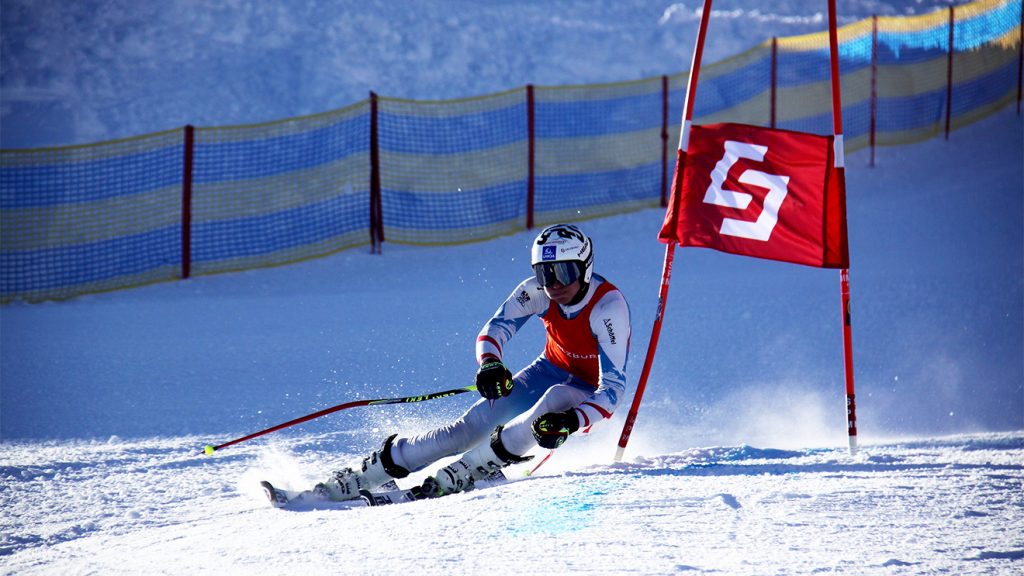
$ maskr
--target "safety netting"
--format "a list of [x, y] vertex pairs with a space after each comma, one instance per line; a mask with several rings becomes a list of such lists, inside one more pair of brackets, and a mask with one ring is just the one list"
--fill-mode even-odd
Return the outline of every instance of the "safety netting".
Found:
[[235, 270], [292, 262], [369, 243], [369, 212], [369, 105], [365, 102], [338, 111], [268, 124], [195, 129], [191, 194], [191, 270], [197, 274]]
[[[0, 151], [0, 302], [52, 299], [188, 276], [292, 262], [370, 243], [447, 244], [478, 241], [558, 221], [575, 221], [664, 204], [676, 146], [688, 71], [669, 76], [603, 85], [528, 87], [479, 97], [444, 101], [416, 101], [376, 96], [339, 111], [257, 125], [186, 129], [91, 145], [49, 149]], [[1020, 98], [1022, 50], [1021, 0], [983, 0], [916, 17], [878, 17], [848, 25], [838, 31], [846, 152], [869, 146], [902, 144], [936, 136], [982, 118]], [[732, 58], [702, 67], [694, 108], [694, 123], [735, 122], [831, 135], [833, 129], [828, 33], [773, 39]]]
[[379, 163], [383, 236], [386, 241], [415, 244], [446, 244], [482, 240], [524, 229], [526, 223], [528, 164], [528, 124], [526, 90], [515, 91], [461, 100], [430, 102], [380, 98], [377, 121], [380, 159]]
[[179, 277], [181, 266], [181, 212], [183, 164], [183, 132], [175, 131], [88, 146], [1, 152], [0, 159], [0, 299], [5, 302], [18, 297], [29, 301], [70, 296]]
[[535, 183], [534, 218], [537, 225], [599, 217], [658, 205], [661, 200], [666, 147], [664, 138], [666, 92], [661, 78], [634, 82], [600, 85], [538, 88], [534, 90], [535, 138]]
[[[922, 140], [978, 120], [1017, 99], [1020, 82], [1021, 2], [1014, 0], [986, 0], [912, 17], [879, 17], [851, 24], [839, 30], [839, 55], [842, 85], [843, 129], [847, 152], [871, 145], [896, 145]], [[829, 42], [827, 32], [777, 39], [777, 119], [779, 127], [821, 134], [832, 132], [831, 92], [828, 66], [821, 65], [829, 58]]]

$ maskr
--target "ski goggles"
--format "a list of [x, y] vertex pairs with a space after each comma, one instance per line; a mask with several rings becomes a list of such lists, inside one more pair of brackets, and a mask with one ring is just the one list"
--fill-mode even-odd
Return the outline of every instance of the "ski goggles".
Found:
[[556, 283], [566, 286], [571, 284], [580, 278], [580, 266], [579, 262], [573, 261], [559, 261], [557, 262], [545, 262], [534, 264], [533, 267], [535, 275], [539, 283], [542, 287], [546, 287]]

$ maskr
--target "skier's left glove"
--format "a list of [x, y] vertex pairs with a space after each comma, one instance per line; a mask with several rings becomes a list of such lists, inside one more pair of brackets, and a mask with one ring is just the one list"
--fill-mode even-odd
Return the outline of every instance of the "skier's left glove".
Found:
[[476, 376], [476, 382], [477, 390], [482, 397], [491, 400], [495, 400], [502, 397], [506, 397], [511, 393], [513, 386], [513, 380], [511, 372], [498, 360], [489, 360], [481, 365]]
[[579, 421], [575, 410], [547, 413], [536, 419], [532, 424], [533, 435], [541, 447], [554, 450], [563, 444], [569, 435], [577, 431], [579, 427]]

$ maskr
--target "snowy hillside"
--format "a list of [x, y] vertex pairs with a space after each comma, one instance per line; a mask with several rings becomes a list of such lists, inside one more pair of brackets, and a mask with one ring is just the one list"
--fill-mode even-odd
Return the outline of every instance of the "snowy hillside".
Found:
[[[4, 0], [0, 14], [0, 123], [0, 148], [22, 148], [86, 143], [177, 128], [186, 124], [216, 126], [261, 122], [336, 109], [366, 99], [371, 90], [386, 96], [421, 99], [450, 99], [502, 91], [528, 84], [553, 85], [623, 81], [679, 72], [688, 69], [702, 3], [697, 0], [562, 0], [554, 6], [544, 1], [480, 2], [469, 0], [349, 0], [272, 3], [247, 0], [213, 3], [191, 0], [140, 3], [132, 0]], [[825, 0], [782, 0], [765, 5], [747, 0], [719, 0], [713, 4], [712, 40], [705, 50], [705, 64], [725, 59], [774, 36], [803, 34], [823, 30], [828, 15]], [[838, 3], [840, 25], [871, 17], [922, 14], [950, 4], [947, 0], [861, 0]]]

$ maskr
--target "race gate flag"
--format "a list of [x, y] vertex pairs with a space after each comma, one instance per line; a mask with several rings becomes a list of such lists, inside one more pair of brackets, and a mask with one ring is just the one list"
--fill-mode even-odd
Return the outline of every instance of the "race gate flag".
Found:
[[847, 268], [849, 264], [844, 187], [840, 171], [835, 167], [834, 137], [729, 123], [691, 127], [679, 190], [673, 190], [674, 205], [669, 206], [659, 238], [666, 242], [676, 241], [681, 246], [706, 247], [729, 253], [825, 268]]

